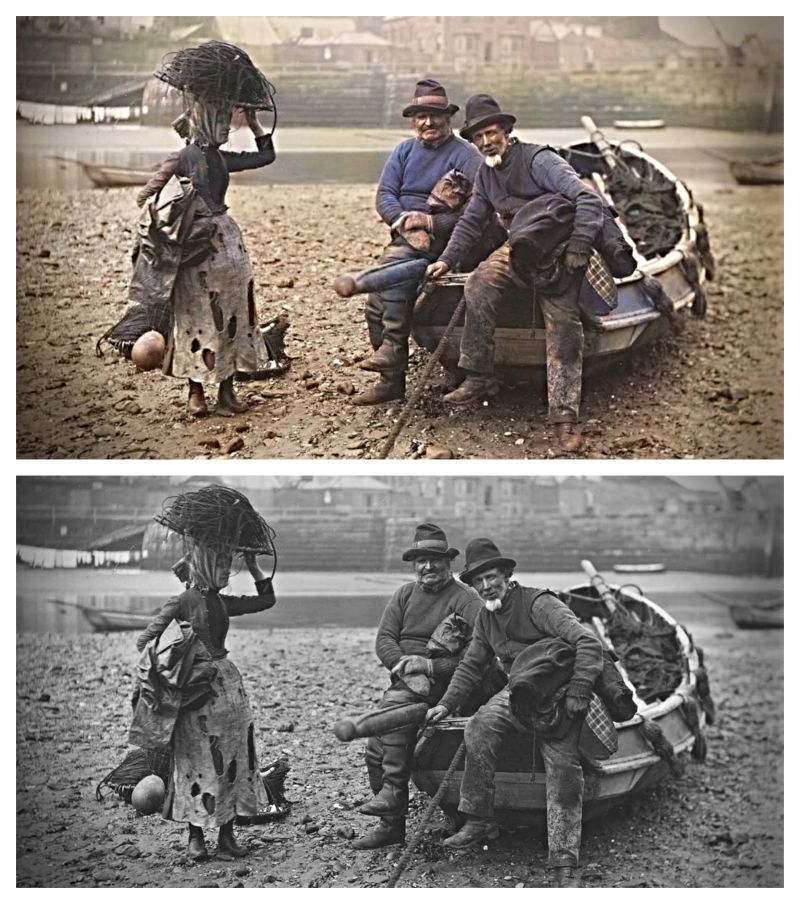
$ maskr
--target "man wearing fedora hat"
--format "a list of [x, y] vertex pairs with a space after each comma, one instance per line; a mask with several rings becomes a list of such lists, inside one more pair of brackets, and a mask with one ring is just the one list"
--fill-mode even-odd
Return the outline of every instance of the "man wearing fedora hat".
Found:
[[[577, 869], [581, 834], [583, 777], [578, 748], [580, 729], [592, 695], [592, 689], [603, 668], [603, 650], [599, 639], [581, 624], [571, 610], [550, 592], [522, 586], [511, 580], [516, 561], [502, 554], [491, 538], [478, 538], [467, 544], [465, 569], [458, 578], [476, 589], [485, 603], [474, 624], [472, 641], [438, 705], [428, 710], [427, 721], [434, 722], [458, 711], [490, 661], [496, 656], [508, 674], [517, 658], [534, 644], [558, 638], [575, 651], [572, 673], [562, 693], [560, 737], [536, 732], [536, 741], [545, 762], [549, 866], [555, 869], [558, 887], [578, 885]], [[509, 687], [497, 693], [471, 717], [465, 730], [466, 758], [460, 793], [459, 809], [468, 819], [459, 832], [444, 841], [446, 847], [459, 850], [499, 835], [494, 819], [494, 777], [498, 756], [509, 733], [526, 729], [509, 706]]]
[[[510, 135], [517, 118], [503, 111], [492, 96], [480, 93], [467, 99], [465, 123], [459, 134], [477, 147], [487, 165], [480, 168], [467, 206], [439, 259], [426, 270], [430, 280], [462, 266], [465, 256], [478, 240], [486, 222], [498, 216], [507, 229], [522, 206], [540, 197], [557, 195], [574, 205], [574, 217], [563, 255], [564, 277], [553, 287], [543, 288], [535, 293], [545, 320], [549, 419], [555, 425], [562, 451], [575, 452], [581, 447], [578, 423], [582, 376], [583, 332], [577, 298], [603, 219], [603, 204], [599, 195], [582, 183], [576, 171], [553, 150], [545, 146], [520, 141]], [[513, 285], [526, 287], [529, 282], [512, 268], [508, 241], [483, 260], [467, 279], [464, 290], [466, 309], [459, 365], [467, 374], [462, 384], [444, 399], [460, 405], [498, 393], [498, 383], [493, 379], [494, 329], [505, 291]]]
[[[384, 694], [380, 706], [382, 710], [399, 704], [425, 702], [433, 705], [441, 696], [458, 662], [458, 657], [446, 655], [431, 659], [427, 646], [432, 634], [444, 619], [456, 613], [471, 627], [482, 604], [478, 593], [454, 580], [451, 570], [452, 560], [460, 553], [448, 544], [444, 531], [433, 523], [423, 523], [416, 528], [413, 545], [402, 554], [403, 561], [412, 562], [416, 580], [404, 584], [394, 593], [381, 618], [376, 640], [376, 653], [391, 675], [391, 684]], [[411, 725], [367, 741], [365, 756], [369, 780], [374, 797], [359, 809], [363, 814], [379, 816], [382, 820], [377, 828], [352, 844], [359, 849], [371, 849], [404, 841], [408, 798], [408, 787], [417, 728]]]
[[[439, 180], [452, 169], [463, 173], [471, 183], [479, 167], [481, 158], [475, 146], [453, 135], [450, 118], [460, 107], [450, 103], [443, 85], [427, 77], [417, 82], [413, 99], [402, 111], [402, 116], [412, 120], [414, 137], [405, 140], [396, 147], [385, 164], [377, 190], [376, 207], [379, 216], [391, 229], [392, 239], [380, 258], [380, 264], [424, 258], [432, 262], [443, 249], [461, 211], [432, 212], [428, 198]], [[412, 280], [367, 296], [365, 315], [374, 354], [360, 364], [361, 368], [381, 375], [377, 383], [352, 398], [355, 405], [370, 405], [403, 398], [413, 303], [417, 294], [417, 282]], [[415, 248], [402, 237], [404, 233], [424, 228], [433, 237], [428, 249]]]

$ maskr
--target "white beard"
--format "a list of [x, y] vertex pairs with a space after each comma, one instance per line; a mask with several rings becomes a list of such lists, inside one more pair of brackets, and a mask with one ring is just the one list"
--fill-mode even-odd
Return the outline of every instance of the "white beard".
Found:
[[498, 154], [486, 156], [484, 159], [485, 164], [489, 167], [492, 168], [499, 166], [502, 161], [502, 155]]
[[490, 612], [496, 611], [501, 607], [502, 603], [502, 599], [495, 599], [493, 600], [485, 600], [484, 603], [485, 608]]

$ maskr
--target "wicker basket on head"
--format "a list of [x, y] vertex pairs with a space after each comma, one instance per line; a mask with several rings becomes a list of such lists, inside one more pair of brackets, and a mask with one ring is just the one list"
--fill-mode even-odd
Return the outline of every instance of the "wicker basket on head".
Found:
[[240, 107], [245, 109], [275, 111], [275, 87], [253, 63], [245, 51], [233, 44], [216, 41], [210, 41], [195, 47], [185, 48], [167, 55], [160, 69], [154, 72], [155, 76], [173, 87], [215, 106], [222, 107]]

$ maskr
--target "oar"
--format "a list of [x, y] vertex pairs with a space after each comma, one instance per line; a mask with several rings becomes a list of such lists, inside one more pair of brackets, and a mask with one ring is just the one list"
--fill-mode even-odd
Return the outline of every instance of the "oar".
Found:
[[[611, 589], [589, 560], [581, 560], [581, 567], [589, 578], [593, 587], [600, 595], [603, 602], [611, 615], [618, 614], [629, 620], [638, 620], [634, 614], [618, 603]], [[614, 646], [606, 630], [606, 626], [600, 618], [593, 618], [595, 627], [602, 643], [617, 659], [614, 664], [632, 693], [638, 709], [643, 708], [646, 704], [639, 696], [636, 688], [621, 661], [617, 656]]]
[[588, 576], [593, 587], [599, 594], [609, 613], [613, 615], [617, 610], [618, 604], [612, 591], [602, 576], [596, 569], [590, 560], [581, 560], [581, 567], [585, 574]]

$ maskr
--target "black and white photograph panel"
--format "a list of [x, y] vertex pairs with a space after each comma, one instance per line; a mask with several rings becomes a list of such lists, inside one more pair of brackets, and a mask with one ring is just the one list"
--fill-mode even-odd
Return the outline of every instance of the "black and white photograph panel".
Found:
[[281, 16], [20, 16], [16, 17], [17, 341], [17, 457], [24, 459], [654, 459], [766, 460], [783, 458], [784, 161], [784, 24], [782, 16], [468, 16], [460, 3], [451, 15]]
[[783, 478], [776, 477], [299, 476], [22, 476], [17, 479], [16, 869], [18, 887], [193, 888], [783, 888], [783, 603], [784, 583]]

